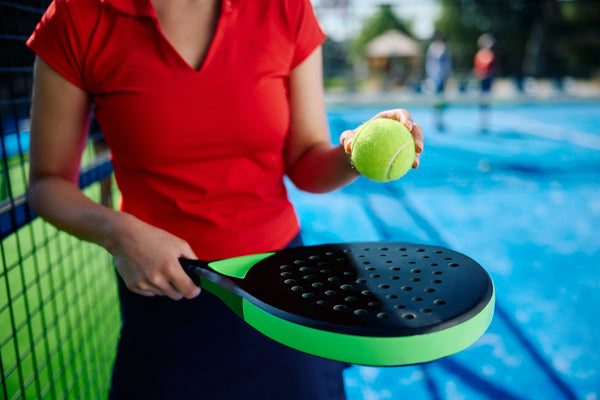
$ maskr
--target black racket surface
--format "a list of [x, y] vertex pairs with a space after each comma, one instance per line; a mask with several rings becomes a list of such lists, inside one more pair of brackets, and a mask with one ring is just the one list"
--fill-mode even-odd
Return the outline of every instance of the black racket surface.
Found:
[[333, 244], [286, 249], [277, 252], [252, 266], [243, 279], [231, 278], [248, 301], [266, 311], [281, 318], [313, 328], [354, 335], [387, 337], [396, 336], [410, 336], [439, 331], [461, 323], [475, 316], [488, 305], [493, 295], [493, 284], [488, 274], [477, 262], [462, 254], [442, 247], [398, 242], [367, 242], [361, 243]]

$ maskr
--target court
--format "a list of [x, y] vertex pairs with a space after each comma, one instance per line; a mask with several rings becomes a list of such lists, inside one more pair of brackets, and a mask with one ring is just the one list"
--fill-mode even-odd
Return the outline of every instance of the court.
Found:
[[[544, 102], [522, 101], [517, 104], [498, 104], [491, 107], [488, 133], [480, 133], [478, 127], [479, 110], [476, 104], [453, 105], [445, 110], [446, 131], [435, 131], [432, 108], [422, 105], [409, 108], [415, 120], [423, 125], [426, 137], [421, 166], [398, 181], [382, 184], [361, 178], [351, 186], [332, 194], [316, 195], [302, 193], [288, 185], [301, 221], [306, 244], [380, 240], [403, 241], [439, 245], [459, 251], [475, 259], [487, 269], [493, 278], [497, 292], [497, 304], [494, 320], [485, 335], [471, 347], [456, 355], [425, 365], [395, 368], [350, 367], [344, 376], [350, 400], [401, 399], [572, 399], [595, 400], [600, 398], [600, 343], [595, 316], [600, 303], [600, 261], [600, 103], [592, 101], [553, 101]], [[387, 105], [329, 107], [329, 122], [334, 136], [365, 121]]]

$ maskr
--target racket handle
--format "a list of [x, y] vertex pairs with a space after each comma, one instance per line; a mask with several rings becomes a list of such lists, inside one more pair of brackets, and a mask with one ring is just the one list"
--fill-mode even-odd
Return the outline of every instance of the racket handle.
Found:
[[193, 281], [197, 286], [201, 286], [201, 281], [202, 271], [208, 269], [208, 263], [204, 261], [200, 260], [196, 260], [183, 258], [179, 258], [180, 263], [186, 273]]
[[243, 296], [246, 294], [235, 282], [236, 278], [231, 277], [221, 274], [210, 267], [209, 263], [201, 260], [197, 260], [182, 258], [178, 259], [184, 270], [197, 286], [202, 286], [201, 278], [206, 279], [238, 295]]

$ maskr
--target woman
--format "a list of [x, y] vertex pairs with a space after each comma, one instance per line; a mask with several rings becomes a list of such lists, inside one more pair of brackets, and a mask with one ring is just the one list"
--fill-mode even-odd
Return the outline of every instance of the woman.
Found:
[[[302, 399], [339, 399], [344, 398], [340, 364], [292, 351], [254, 332], [209, 293], [202, 293], [181, 269], [178, 257], [216, 259], [267, 251], [301, 243], [297, 219], [286, 194], [282, 176], [286, 175], [301, 189], [312, 192], [332, 191], [353, 181], [358, 175], [348, 160], [353, 131], [343, 133], [340, 147], [330, 144], [322, 90], [320, 45], [325, 39], [308, 0], [73, 0], [54, 0], [27, 44], [37, 53], [31, 127], [31, 165], [29, 199], [32, 209], [45, 219], [80, 238], [100, 244], [114, 255], [119, 278], [123, 323], [111, 390], [111, 398]], [[91, 106], [112, 152], [115, 175], [124, 200], [118, 212], [92, 202], [76, 186]], [[418, 153], [422, 150], [422, 130], [405, 110], [389, 110], [377, 116], [397, 119], [412, 129]]]

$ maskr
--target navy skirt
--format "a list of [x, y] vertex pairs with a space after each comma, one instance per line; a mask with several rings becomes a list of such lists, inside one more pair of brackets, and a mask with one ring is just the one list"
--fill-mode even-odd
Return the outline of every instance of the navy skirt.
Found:
[[[122, 325], [116, 360], [113, 369], [110, 399], [139, 399], [276, 400], [345, 400], [342, 372], [347, 365], [305, 354], [282, 345], [259, 333], [248, 325], [217, 298], [205, 289], [196, 299], [175, 301], [165, 297], [144, 297], [129, 291], [119, 276], [119, 293], [121, 301]], [[302, 240], [298, 235], [287, 247], [302, 245]]]

